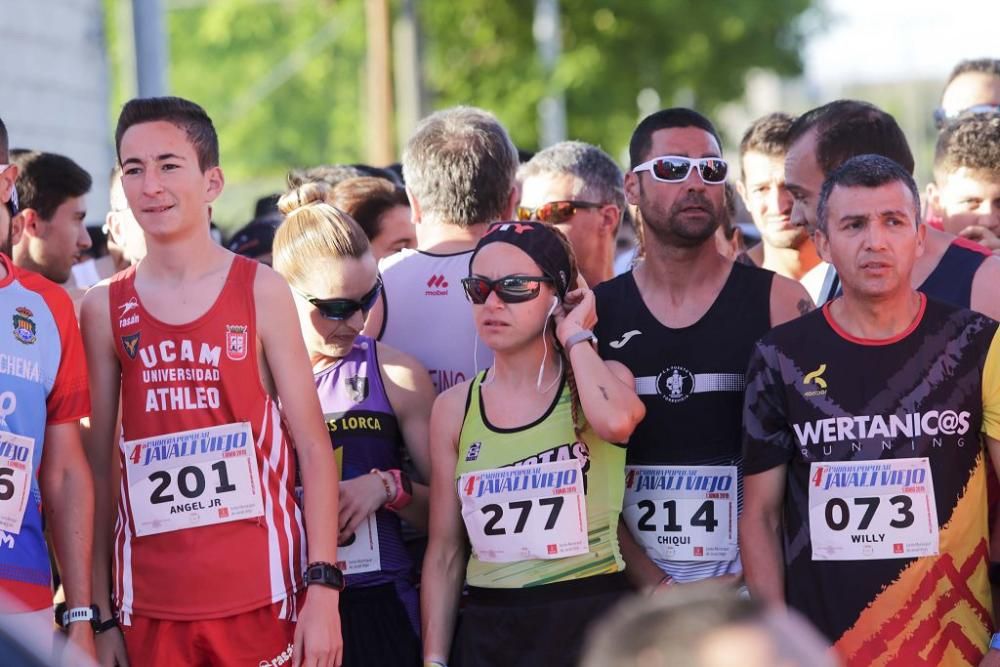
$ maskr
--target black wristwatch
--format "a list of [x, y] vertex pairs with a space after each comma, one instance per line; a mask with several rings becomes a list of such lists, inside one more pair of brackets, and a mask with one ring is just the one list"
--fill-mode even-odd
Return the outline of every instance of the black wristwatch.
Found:
[[342, 571], [333, 564], [325, 562], [315, 562], [309, 564], [304, 574], [304, 582], [307, 587], [316, 584], [332, 588], [341, 592], [346, 586], [344, 576]]
[[107, 620], [95, 624], [94, 629], [95, 635], [99, 635], [112, 629], [118, 628], [119, 626], [116, 616], [113, 613]]

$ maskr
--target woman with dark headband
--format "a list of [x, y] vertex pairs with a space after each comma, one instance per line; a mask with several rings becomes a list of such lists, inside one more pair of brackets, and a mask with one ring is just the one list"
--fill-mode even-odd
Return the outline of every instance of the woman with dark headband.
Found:
[[[578, 269], [566, 238], [553, 227], [539, 222], [494, 223], [474, 251], [464, 287], [471, 302], [478, 335], [495, 353], [494, 365], [470, 381], [452, 387], [438, 397], [431, 418], [431, 510], [429, 543], [424, 562], [421, 597], [425, 665], [445, 665], [451, 654], [457, 666], [504, 665], [556, 667], [575, 664], [589, 624], [627, 589], [616, 535], [624, 488], [624, 444], [645, 413], [629, 371], [619, 363], [602, 361], [596, 352], [591, 327], [597, 322], [593, 294], [588, 288], [575, 289]], [[453, 652], [451, 648], [462, 582], [469, 586]]]
[[401, 450], [405, 445], [416, 469], [425, 480], [429, 472], [428, 421], [434, 391], [427, 371], [414, 358], [358, 334], [381, 286], [368, 240], [360, 227], [347, 215], [324, 202], [325, 190], [315, 184], [306, 184], [282, 197], [278, 207], [286, 216], [273, 241], [273, 266], [291, 285], [302, 331], [313, 367], [314, 379], [341, 474], [338, 561], [346, 576], [347, 587], [340, 595], [340, 609], [344, 648], [344, 667], [420, 665], [418, 605], [412, 561], [402, 541], [400, 518], [418, 527], [426, 527], [427, 487], [410, 481], [401, 469]]

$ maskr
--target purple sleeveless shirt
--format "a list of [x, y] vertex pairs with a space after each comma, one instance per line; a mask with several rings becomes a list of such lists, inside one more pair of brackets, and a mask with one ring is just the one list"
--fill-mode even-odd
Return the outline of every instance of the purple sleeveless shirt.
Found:
[[[350, 353], [334, 365], [315, 374], [314, 379], [332, 444], [336, 452], [339, 448], [340, 473], [343, 481], [369, 474], [374, 467], [381, 470], [401, 468], [401, 450], [404, 445], [397, 420], [384, 388], [377, 358], [375, 340], [359, 334]], [[417, 595], [413, 585], [413, 562], [403, 543], [399, 516], [381, 507], [375, 514], [378, 536], [381, 567], [378, 571], [346, 575], [347, 590], [392, 583], [415, 628], [419, 632]]]

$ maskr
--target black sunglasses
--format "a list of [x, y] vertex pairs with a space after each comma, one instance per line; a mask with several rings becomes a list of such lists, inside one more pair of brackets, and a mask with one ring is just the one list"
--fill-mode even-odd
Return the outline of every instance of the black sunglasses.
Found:
[[941, 107], [934, 110], [933, 115], [935, 125], [939, 130], [943, 129], [951, 122], [961, 117], [969, 116], [979, 114], [991, 114], [1000, 112], [1000, 105], [984, 104], [972, 106], [950, 115]]
[[540, 286], [542, 282], [554, 282], [551, 278], [544, 276], [531, 276], [511, 275], [492, 280], [476, 276], [472, 276], [462, 279], [462, 284], [468, 298], [473, 304], [480, 305], [485, 303], [491, 292], [495, 292], [500, 300], [506, 303], [519, 303], [529, 301], [537, 297], [540, 292]]
[[298, 290], [294, 290], [318, 310], [321, 316], [326, 319], [339, 321], [348, 319], [359, 310], [365, 315], [373, 308], [382, 288], [381, 278], [377, 277], [373, 288], [358, 300], [342, 298], [318, 299]]

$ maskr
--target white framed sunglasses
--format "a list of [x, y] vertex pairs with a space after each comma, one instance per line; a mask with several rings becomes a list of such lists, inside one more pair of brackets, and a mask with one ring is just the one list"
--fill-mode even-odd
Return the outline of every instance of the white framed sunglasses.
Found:
[[714, 185], [725, 183], [728, 172], [728, 164], [724, 159], [715, 157], [695, 158], [680, 156], [667, 155], [654, 158], [633, 168], [634, 173], [648, 171], [654, 179], [661, 182], [676, 183], [685, 181], [689, 176], [693, 168], [697, 167], [698, 174], [704, 183]]

